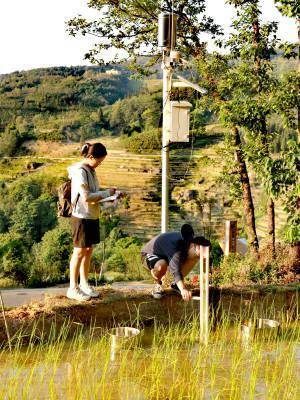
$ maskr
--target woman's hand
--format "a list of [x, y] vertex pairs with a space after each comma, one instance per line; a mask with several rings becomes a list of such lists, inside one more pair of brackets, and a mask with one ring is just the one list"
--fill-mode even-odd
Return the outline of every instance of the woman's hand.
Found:
[[117, 189], [118, 188], [114, 187], [109, 189], [110, 196], [112, 196], [116, 193]]
[[189, 301], [192, 299], [192, 292], [184, 288], [181, 291], [181, 295], [184, 301], [188, 302]]

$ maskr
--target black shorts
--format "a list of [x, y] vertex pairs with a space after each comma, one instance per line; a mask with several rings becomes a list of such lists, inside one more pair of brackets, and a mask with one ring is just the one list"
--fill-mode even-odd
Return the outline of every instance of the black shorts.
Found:
[[74, 247], [79, 248], [86, 248], [91, 246], [100, 242], [100, 238], [99, 219], [94, 220], [90, 219], [79, 218], [72, 216], [71, 219], [71, 223], [73, 243]]
[[164, 258], [164, 257], [152, 254], [146, 254], [145, 258], [146, 264], [149, 270], [152, 270], [154, 267], [157, 261], [162, 260], [168, 261]]

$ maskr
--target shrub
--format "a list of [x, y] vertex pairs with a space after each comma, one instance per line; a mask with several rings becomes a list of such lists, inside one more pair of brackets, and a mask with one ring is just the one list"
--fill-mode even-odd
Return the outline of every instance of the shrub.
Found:
[[0, 135], [0, 157], [9, 156], [13, 156], [17, 150], [18, 148], [18, 132], [10, 126], [8, 126], [4, 132]]
[[[104, 210], [102, 210], [100, 214], [99, 223], [100, 221], [100, 236], [101, 240], [105, 240], [106, 238], [110, 236], [111, 232], [117, 227], [120, 220], [120, 216], [112, 214]], [[120, 231], [118, 230], [117, 229], [114, 234], [117, 234], [115, 233]]]
[[0, 273], [1, 277], [5, 278], [9, 278], [20, 284], [24, 285], [27, 283], [30, 271], [28, 260], [28, 249], [25, 245], [22, 236], [17, 234], [11, 233], [8, 233], [0, 235]]
[[56, 212], [56, 204], [53, 198], [46, 194], [42, 194], [38, 199], [34, 200], [26, 198], [18, 202], [10, 218], [10, 226], [11, 230], [21, 234], [28, 244], [32, 244], [40, 241], [43, 236], [46, 232], [54, 227], [57, 221]]
[[111, 271], [119, 276], [127, 277], [125, 279], [140, 279], [148, 277], [148, 276], [141, 264], [140, 251], [141, 245], [140, 241], [136, 238], [128, 236], [124, 236], [123, 232], [117, 228], [113, 228], [104, 243], [95, 246], [92, 261], [97, 271], [104, 261], [105, 275], [110, 274]]
[[120, 251], [118, 251], [110, 256], [107, 260], [106, 264], [108, 270], [116, 272], [126, 272], [126, 264]]
[[9, 221], [4, 211], [0, 209], [0, 234], [3, 233], [5, 233], [7, 230], [9, 225]]
[[258, 257], [247, 254], [243, 256], [236, 254], [232, 254], [222, 257], [221, 262], [218, 268], [213, 269], [212, 274], [212, 280], [215, 285], [228, 285], [258, 284], [271, 284], [285, 283], [297, 281], [300, 271], [299, 264], [298, 251], [294, 252], [294, 248], [290, 246], [281, 244], [276, 244], [275, 258], [270, 246], [262, 244]]
[[135, 153], [146, 152], [151, 152], [156, 151], [161, 149], [161, 129], [152, 128], [154, 129], [147, 130], [141, 133], [135, 133], [129, 137], [123, 137], [122, 141], [127, 151], [130, 151]]
[[108, 241], [108, 244], [111, 249], [111, 256], [107, 260], [107, 269], [113, 271], [126, 273], [124, 274], [128, 275], [137, 276], [137, 277], [141, 275], [139, 269], [141, 263], [140, 256], [140, 244], [139, 239], [127, 236], [125, 237], [120, 237], [122, 232], [115, 230], [112, 231]]
[[66, 280], [68, 276], [68, 268], [69, 260], [72, 249], [72, 238], [68, 221], [61, 220], [59, 226], [45, 233], [40, 243], [33, 246], [33, 264], [29, 284], [32, 286], [37, 286], [43, 284], [51, 284]]
[[223, 251], [221, 247], [217, 241], [213, 240], [211, 241], [210, 256], [210, 264], [214, 267], [218, 267], [220, 264], [222, 259], [223, 253]]

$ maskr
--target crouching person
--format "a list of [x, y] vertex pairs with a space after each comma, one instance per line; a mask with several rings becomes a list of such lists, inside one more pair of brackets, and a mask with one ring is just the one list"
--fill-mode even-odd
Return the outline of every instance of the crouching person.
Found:
[[200, 246], [210, 246], [210, 241], [201, 236], [194, 236], [193, 228], [189, 224], [184, 224], [179, 232], [171, 232], [163, 233], [155, 237], [151, 240], [142, 248], [141, 253], [142, 259], [145, 265], [149, 270], [156, 283], [152, 293], [153, 297], [158, 299], [162, 297], [163, 292], [162, 287], [162, 279], [168, 269], [174, 277], [174, 281], [171, 285], [171, 289], [178, 291], [181, 295], [184, 301], [188, 301], [192, 299], [192, 294], [190, 290], [186, 289], [184, 279], [199, 260], [200, 254]]

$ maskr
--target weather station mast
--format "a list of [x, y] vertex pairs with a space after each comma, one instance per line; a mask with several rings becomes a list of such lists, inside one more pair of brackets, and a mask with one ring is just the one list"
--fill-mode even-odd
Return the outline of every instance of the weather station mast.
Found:
[[164, 233], [168, 231], [169, 227], [169, 204], [170, 156], [170, 143], [175, 142], [189, 142], [189, 131], [190, 111], [192, 104], [187, 101], [171, 101], [171, 92], [174, 87], [192, 88], [201, 93], [206, 93], [206, 90], [178, 75], [176, 80], [173, 80], [173, 75], [175, 71], [176, 65], [185, 65], [189, 63], [181, 58], [180, 52], [176, 50], [177, 30], [177, 17], [172, 8], [172, 13], [160, 13], [158, 20], [158, 45], [162, 50], [163, 91], [162, 114], [163, 114], [162, 133], [162, 192], [161, 215], [161, 232]]

